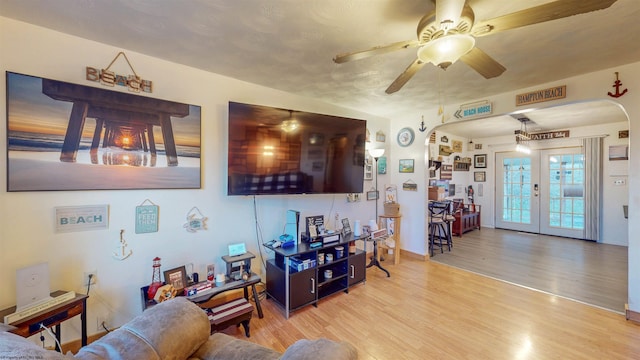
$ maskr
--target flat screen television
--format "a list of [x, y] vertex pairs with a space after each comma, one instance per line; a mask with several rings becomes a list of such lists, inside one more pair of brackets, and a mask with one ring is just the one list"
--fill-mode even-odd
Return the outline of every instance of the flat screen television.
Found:
[[229, 102], [228, 117], [228, 195], [324, 194], [363, 193], [366, 128], [366, 121], [357, 119], [234, 102]]

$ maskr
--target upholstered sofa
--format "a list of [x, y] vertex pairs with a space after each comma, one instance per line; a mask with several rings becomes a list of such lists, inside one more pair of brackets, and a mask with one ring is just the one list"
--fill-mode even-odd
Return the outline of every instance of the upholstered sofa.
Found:
[[110, 359], [133, 359], [137, 360], [172, 359], [208, 360], [221, 359], [229, 360], [252, 359], [302, 359], [306, 360], [321, 359], [357, 359], [357, 351], [353, 346], [345, 342], [338, 342], [326, 339], [308, 340], [299, 340], [288, 348], [283, 354], [259, 345], [221, 333], [210, 335], [210, 323], [204, 311], [184, 298], [176, 298], [162, 303], [151, 308], [116, 330], [109, 333], [100, 339], [84, 347], [76, 354], [63, 354], [43, 348], [29, 340], [8, 332], [0, 332], [0, 359], [83, 359], [87, 360]]

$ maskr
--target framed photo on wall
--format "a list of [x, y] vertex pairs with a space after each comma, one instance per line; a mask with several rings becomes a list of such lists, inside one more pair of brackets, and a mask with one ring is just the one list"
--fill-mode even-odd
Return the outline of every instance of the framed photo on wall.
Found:
[[[138, 95], [16, 73], [7, 72], [7, 142], [8, 146], [7, 191], [129, 190], [136, 189], [199, 189], [201, 185], [201, 107]], [[32, 176], [40, 173], [48, 176]]]
[[479, 172], [474, 172], [474, 181], [477, 182], [485, 182], [486, 180], [486, 172], [484, 171], [477, 171]]
[[413, 173], [414, 171], [414, 159], [400, 159], [399, 162], [399, 172], [402, 173]]
[[481, 154], [477, 155], [474, 155], [474, 167], [477, 168], [486, 168], [486, 159], [487, 155], [485, 154]]

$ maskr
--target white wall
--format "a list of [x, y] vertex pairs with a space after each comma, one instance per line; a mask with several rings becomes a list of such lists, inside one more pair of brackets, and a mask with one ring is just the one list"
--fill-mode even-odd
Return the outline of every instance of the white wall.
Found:
[[[47, 192], [6, 192], [6, 156], [0, 157], [0, 166], [3, 170], [0, 181], [0, 278], [4, 290], [0, 293], [0, 309], [15, 305], [15, 269], [44, 261], [49, 262], [52, 288], [86, 292], [82, 279], [84, 271], [97, 270], [98, 283], [92, 287], [88, 304], [88, 332], [96, 333], [96, 316], [106, 318], [110, 326], [119, 326], [141, 311], [139, 288], [151, 282], [153, 257], [160, 256], [163, 271], [192, 262], [202, 275], [207, 264], [214, 262], [219, 270], [224, 266], [220, 256], [227, 254], [227, 243], [246, 242], [249, 250], [257, 254], [263, 249], [258, 244], [252, 197], [227, 197], [226, 192], [227, 114], [228, 100], [364, 119], [374, 135], [377, 129], [389, 133], [389, 124], [386, 119], [335, 106], [153, 58], [128, 50], [105, 45], [0, 17], [0, 67], [3, 83], [0, 87], [0, 113], [6, 114], [6, 91], [4, 71], [9, 71], [97, 87], [102, 85], [84, 80], [85, 67], [106, 67], [119, 51], [124, 51], [139, 75], [154, 82], [154, 90], [150, 97], [192, 104], [201, 106], [202, 162], [202, 188], [198, 190], [158, 190]], [[281, 234], [287, 209], [301, 210], [302, 216], [317, 215], [348, 217], [365, 221], [374, 218], [374, 202], [365, 200], [348, 204], [344, 195], [310, 195], [306, 196], [257, 196], [257, 215], [262, 238], [267, 241]], [[60, 206], [109, 204], [109, 230], [67, 233], [54, 233], [54, 208]], [[159, 232], [146, 234], [135, 234], [134, 220], [135, 208], [148, 199], [160, 207]], [[207, 217], [209, 230], [189, 234], [183, 227], [187, 214], [195, 206]], [[110, 256], [119, 243], [120, 228], [125, 230], [124, 236], [134, 254], [129, 259], [119, 262]], [[63, 323], [63, 342], [79, 338], [79, 320]], [[117, 61], [112, 69], [117, 73], [129, 74], [126, 62]], [[6, 124], [0, 130], [0, 148], [6, 149]], [[260, 273], [261, 262], [257, 259], [252, 265]], [[380, 175], [379, 184], [387, 182], [388, 175]], [[127, 91], [116, 87], [114, 91]]]
[[[615, 79], [615, 72], [619, 72], [624, 87], [629, 89], [640, 88], [640, 63], [634, 63], [556, 81], [480, 99], [472, 99], [465, 103], [472, 103], [476, 101], [488, 100], [493, 103], [493, 115], [507, 114], [523, 108], [515, 108], [515, 95], [559, 85], [567, 85], [567, 98], [536, 105], [540, 107], [560, 105], [581, 101], [599, 100], [608, 100], [619, 104], [628, 115], [630, 135], [630, 149], [629, 174], [627, 184], [628, 189], [629, 217], [626, 227], [629, 257], [629, 309], [640, 313], [640, 264], [637, 260], [640, 256], [640, 237], [631, 235], [640, 233], [640, 223], [632, 219], [640, 219], [640, 166], [637, 166], [640, 153], [638, 144], [640, 139], [640, 104], [635, 97], [628, 95], [615, 99], [606, 96]], [[417, 159], [424, 158], [423, 162], [416, 159], [415, 178], [422, 178], [422, 186], [417, 190], [423, 197], [405, 197], [411, 204], [400, 203], [403, 209], [410, 208], [412, 221], [403, 227], [403, 247], [422, 255], [427, 255], [426, 227], [424, 219], [427, 213], [425, 189], [428, 183], [428, 170], [425, 166], [428, 138], [433, 129], [442, 124], [442, 118], [438, 113], [438, 105], [432, 104], [420, 114], [398, 113], [391, 126], [392, 136], [400, 129], [406, 126], [417, 128], [420, 124], [419, 116], [424, 116], [427, 132], [416, 132], [415, 148], [401, 148], [394, 142], [391, 151], [400, 158], [408, 158], [412, 156]], [[462, 104], [445, 104], [445, 123], [455, 121], [451, 116]], [[395, 173], [391, 177], [392, 182], [400, 184], [404, 181], [404, 175]], [[492, 203], [483, 207], [483, 211], [490, 210]], [[491, 172], [492, 168], [487, 168], [487, 175]], [[625, 224], [620, 227], [625, 231]], [[418, 155], [417, 147], [421, 148]]]

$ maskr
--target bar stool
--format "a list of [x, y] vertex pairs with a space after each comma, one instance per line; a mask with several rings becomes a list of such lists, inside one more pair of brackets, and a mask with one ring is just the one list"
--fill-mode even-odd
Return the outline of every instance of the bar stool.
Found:
[[438, 246], [443, 254], [443, 239], [444, 241], [444, 246], [447, 246], [450, 252], [452, 247], [451, 228], [450, 224], [455, 218], [450, 213], [451, 201], [430, 201], [428, 206], [429, 212], [429, 251], [431, 258], [434, 254], [434, 247]]

